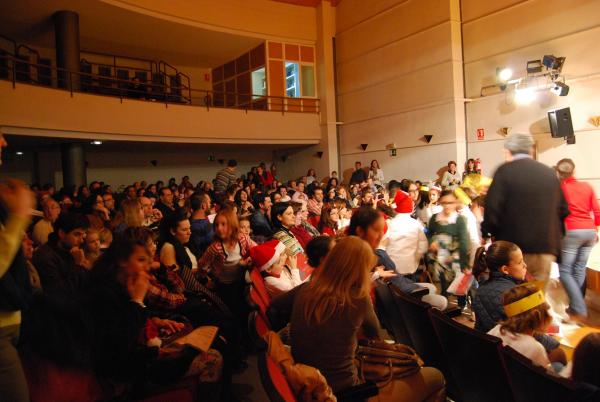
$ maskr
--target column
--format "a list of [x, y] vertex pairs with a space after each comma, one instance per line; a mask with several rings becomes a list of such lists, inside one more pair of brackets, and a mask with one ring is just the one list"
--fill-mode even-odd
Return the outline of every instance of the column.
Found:
[[[79, 19], [78, 14], [72, 11], [64, 10], [53, 13], [53, 19], [55, 30], [56, 64], [58, 68], [65, 69], [74, 72], [79, 72], [80, 68], [80, 50]], [[58, 83], [59, 87], [75, 90], [79, 90], [80, 79], [79, 75], [58, 71]]]
[[87, 179], [85, 161], [85, 154], [83, 144], [78, 143], [61, 144], [61, 155], [63, 178], [63, 186], [66, 188], [87, 184]]

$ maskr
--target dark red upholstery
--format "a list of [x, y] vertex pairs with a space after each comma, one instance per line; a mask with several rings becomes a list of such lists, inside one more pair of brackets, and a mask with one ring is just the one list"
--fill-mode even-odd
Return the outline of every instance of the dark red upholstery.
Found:
[[267, 355], [267, 351], [261, 351], [258, 356], [258, 362], [259, 372], [263, 386], [271, 402], [296, 402], [297, 400], [283, 373], [274, 361]]
[[267, 290], [265, 285], [264, 280], [258, 269], [254, 268], [250, 271], [250, 278], [254, 287], [255, 287], [258, 294], [262, 299], [264, 304], [268, 307], [271, 301], [271, 298]]

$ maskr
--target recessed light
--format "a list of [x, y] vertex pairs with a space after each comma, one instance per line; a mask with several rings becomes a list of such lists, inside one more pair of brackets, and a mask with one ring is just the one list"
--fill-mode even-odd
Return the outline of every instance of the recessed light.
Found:
[[19, 156], [23, 155], [23, 152], [22, 151], [18, 151], [17, 150], [16, 155], [20, 155]]
[[94, 141], [92, 141], [91, 144], [94, 145], [102, 145], [102, 141], [96, 140]]

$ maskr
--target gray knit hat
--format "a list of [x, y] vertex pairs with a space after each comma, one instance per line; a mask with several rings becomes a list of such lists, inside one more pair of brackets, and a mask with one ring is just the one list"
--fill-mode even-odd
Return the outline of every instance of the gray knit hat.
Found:
[[534, 140], [530, 134], [514, 133], [507, 137], [504, 143], [504, 148], [510, 151], [513, 155], [518, 154], [528, 154], [534, 144]]

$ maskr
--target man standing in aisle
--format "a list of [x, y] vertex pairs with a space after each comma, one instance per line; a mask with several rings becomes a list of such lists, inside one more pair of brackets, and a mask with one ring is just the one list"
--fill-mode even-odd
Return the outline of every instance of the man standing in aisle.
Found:
[[521, 248], [528, 271], [535, 279], [545, 282], [549, 280], [551, 266], [561, 251], [561, 239], [564, 234], [564, 220], [569, 213], [568, 206], [562, 192], [554, 170], [532, 159], [534, 142], [530, 134], [514, 134], [507, 137], [504, 143], [506, 162], [497, 169], [487, 196], [482, 231], [483, 237], [492, 237], [496, 240], [504, 240], [513, 242]]
[[228, 161], [227, 167], [219, 171], [216, 176], [214, 184], [214, 189], [217, 194], [225, 192], [229, 186], [236, 184], [237, 177], [235, 173], [237, 165], [237, 161], [233, 159]]

